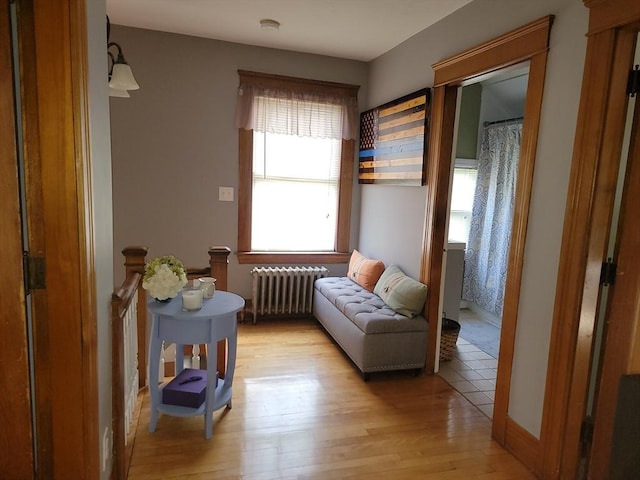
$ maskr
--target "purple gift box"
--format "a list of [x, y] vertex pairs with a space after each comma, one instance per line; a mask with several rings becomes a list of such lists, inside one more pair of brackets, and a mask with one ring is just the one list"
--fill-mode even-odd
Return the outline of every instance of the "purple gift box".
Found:
[[[162, 389], [162, 402], [165, 404], [197, 408], [204, 402], [206, 397], [207, 375], [207, 371], [198, 369], [185, 368], [172, 380]], [[217, 384], [217, 375], [216, 377], [216, 386]]]

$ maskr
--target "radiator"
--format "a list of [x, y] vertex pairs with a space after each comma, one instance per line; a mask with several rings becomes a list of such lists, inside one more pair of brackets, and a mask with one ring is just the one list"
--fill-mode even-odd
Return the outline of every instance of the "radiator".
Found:
[[253, 322], [256, 323], [257, 315], [277, 315], [308, 314], [312, 313], [312, 305], [314, 280], [328, 276], [328, 270], [325, 266], [319, 267], [306, 266], [304, 267], [255, 267], [250, 271], [253, 277], [252, 304]]

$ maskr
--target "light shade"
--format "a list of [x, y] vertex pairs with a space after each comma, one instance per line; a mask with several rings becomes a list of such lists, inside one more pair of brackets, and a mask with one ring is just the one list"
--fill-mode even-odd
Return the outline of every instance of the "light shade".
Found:
[[130, 97], [129, 93], [125, 90], [117, 89], [110, 86], [109, 87], [109, 96], [112, 97], [130, 98]]
[[109, 87], [118, 90], [136, 90], [140, 88], [134, 77], [130, 67], [125, 63], [114, 63], [111, 78], [109, 82]]

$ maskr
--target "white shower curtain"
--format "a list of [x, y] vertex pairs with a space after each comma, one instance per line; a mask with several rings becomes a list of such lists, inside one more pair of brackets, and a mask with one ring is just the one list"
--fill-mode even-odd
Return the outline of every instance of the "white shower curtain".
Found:
[[465, 254], [465, 271], [463, 285], [463, 298], [500, 317], [502, 316], [514, 205], [517, 174], [522, 128], [522, 120], [489, 125], [484, 128], [478, 164], [478, 172], [469, 237]]

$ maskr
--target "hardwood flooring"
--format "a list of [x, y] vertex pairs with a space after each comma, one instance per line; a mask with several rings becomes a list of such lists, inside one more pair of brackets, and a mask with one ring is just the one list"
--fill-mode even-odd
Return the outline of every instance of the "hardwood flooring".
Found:
[[241, 324], [239, 328], [237, 365], [234, 378], [233, 409], [214, 412], [214, 431], [211, 441], [204, 438], [202, 417], [185, 418], [160, 416], [155, 433], [148, 433], [149, 409], [148, 395], [144, 392], [128, 480], [172, 479], [261, 480], [342, 479], [450, 479], [523, 480], [535, 478], [523, 465], [490, 438], [491, 421], [464, 397], [437, 375], [414, 377], [407, 373], [374, 373], [367, 384], [339, 349], [313, 320], [260, 321], [256, 324]]

